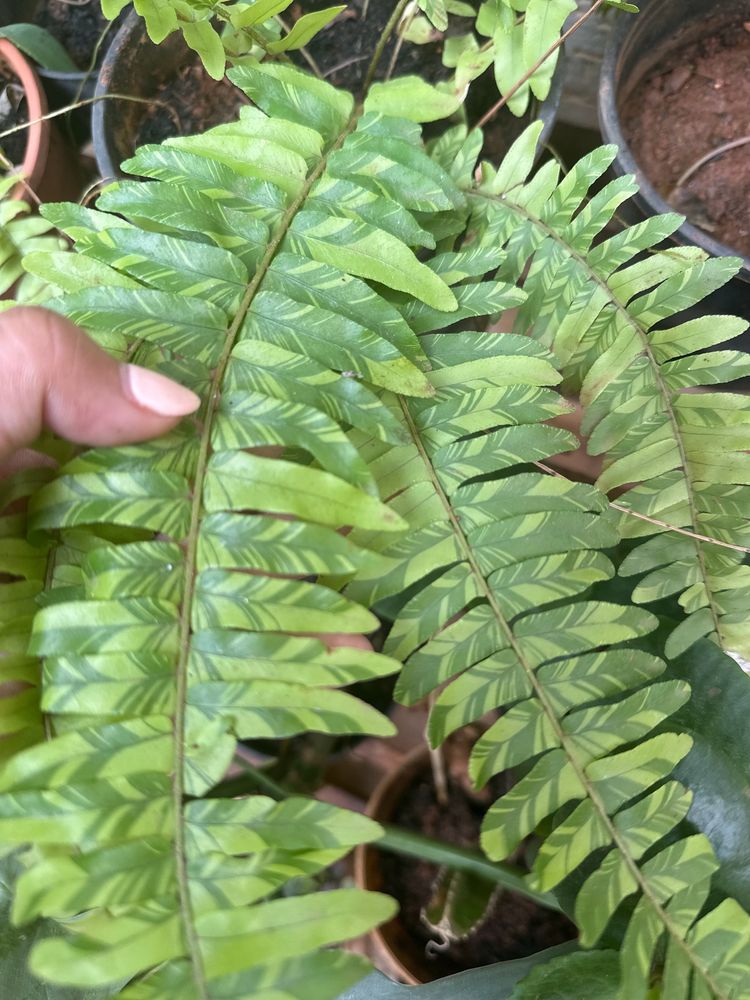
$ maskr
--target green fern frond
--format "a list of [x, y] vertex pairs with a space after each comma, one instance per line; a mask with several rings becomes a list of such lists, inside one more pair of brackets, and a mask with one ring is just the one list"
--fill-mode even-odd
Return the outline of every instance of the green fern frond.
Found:
[[[574, 437], [545, 423], [565, 406], [547, 387], [560, 382], [553, 356], [540, 342], [514, 334], [461, 333], [423, 335], [436, 397], [419, 400], [384, 397], [409, 430], [411, 443], [390, 449], [358, 432], [352, 436], [369, 461], [382, 494], [411, 528], [401, 539], [355, 531], [351, 538], [374, 551], [345, 593], [369, 605], [400, 595], [401, 606], [384, 651], [406, 661], [395, 692], [408, 705], [433, 695], [428, 734], [435, 747], [459, 728], [502, 709], [471, 752], [470, 773], [480, 787], [501, 771], [518, 768], [516, 784], [487, 811], [481, 845], [492, 860], [505, 859], [533, 832], [543, 838], [530, 878], [534, 889], [553, 890], [576, 873], [586, 872], [574, 909], [582, 943], [590, 948], [599, 941], [616, 912], [627, 919], [622, 955], [622, 1000], [646, 998], [653, 967], [666, 955], [664, 995], [671, 998], [748, 996], [743, 965], [750, 918], [732, 899], [706, 907], [717, 860], [708, 838], [682, 832], [692, 797], [671, 775], [692, 745], [688, 735], [659, 731], [690, 697], [684, 680], [659, 680], [665, 663], [636, 646], [658, 623], [648, 611], [590, 598], [588, 590], [616, 573], [604, 552], [618, 541], [613, 514], [597, 489], [535, 472], [532, 465], [576, 445]], [[713, 933], [723, 920], [729, 947], [742, 955], [737, 964], [723, 962], [723, 948], [713, 951]], [[523, 303], [515, 290], [507, 301], [528, 316], [533, 287]], [[513, 246], [499, 273], [507, 273]]]
[[[50, 206], [45, 214], [74, 240], [78, 253], [49, 306], [77, 321], [113, 354], [173, 374], [204, 397], [200, 413], [157, 442], [87, 452], [67, 461], [55, 479], [35, 492], [29, 507], [30, 543], [58, 538], [49, 565], [43, 549], [19, 551], [7, 601], [27, 632], [34, 598], [46, 581], [43, 605], [34, 620], [30, 654], [44, 658], [43, 707], [57, 736], [12, 758], [0, 776], [0, 842], [35, 844], [29, 870], [18, 881], [14, 920], [48, 916], [64, 922], [71, 935], [42, 943], [32, 952], [31, 967], [42, 979], [83, 989], [130, 979], [127, 1000], [294, 996], [330, 1000], [363, 974], [361, 959], [319, 949], [362, 933], [390, 916], [394, 905], [386, 897], [349, 890], [270, 899], [295, 878], [310, 877], [379, 831], [363, 817], [307, 800], [202, 799], [232, 762], [236, 740], [316, 733], [389, 735], [391, 722], [339, 688], [398, 669], [387, 655], [326, 647], [319, 636], [371, 632], [379, 624], [370, 611], [307, 575], [350, 576], [365, 554], [336, 530], [345, 526], [398, 534], [406, 523], [378, 499], [376, 479], [343, 430], [351, 426], [384, 442], [403, 443], [406, 431], [378, 396], [376, 388], [426, 398], [435, 392], [422, 370], [427, 360], [407, 321], [381, 290], [418, 296], [429, 310], [456, 310], [456, 297], [440, 274], [419, 261], [412, 248], [435, 243], [414, 215], [463, 210], [465, 197], [422, 149], [419, 131], [409, 123], [356, 112], [351, 97], [286, 66], [250, 66], [233, 75], [258, 105], [229, 127], [139, 150], [128, 169], [153, 180], [122, 182], [101, 195], [97, 209]], [[33, 254], [29, 270], [54, 281], [55, 257]], [[270, 447], [287, 449], [279, 459], [247, 451]]]
[[644, 574], [632, 595], [637, 602], [651, 602], [676, 594], [687, 615], [666, 644], [668, 656], [675, 656], [706, 635], [729, 651], [750, 654], [750, 574], [744, 563], [748, 547], [750, 404], [747, 396], [705, 390], [750, 375], [750, 358], [739, 350], [707, 350], [739, 336], [748, 325], [735, 317], [707, 316], [675, 323], [675, 317], [727, 282], [739, 269], [738, 259], [709, 259], [697, 248], [656, 249], [681, 223], [679, 215], [657, 216], [601, 241], [600, 237], [619, 206], [637, 191], [632, 177], [623, 177], [589, 193], [614, 158], [614, 147], [605, 147], [584, 157], [559, 184], [556, 168], [549, 163], [528, 180], [535, 135], [529, 131], [497, 173], [487, 166], [481, 188], [470, 195], [479, 242], [506, 246], [508, 257], [499, 274], [507, 280], [521, 280], [529, 298], [519, 311], [515, 327], [550, 347], [561, 362], [568, 390], [580, 393], [590, 454], [604, 456], [604, 470], [597, 484], [606, 491], [627, 489], [617, 502], [634, 513], [623, 517], [620, 527], [625, 538], [646, 538], [620, 569], [624, 575]]

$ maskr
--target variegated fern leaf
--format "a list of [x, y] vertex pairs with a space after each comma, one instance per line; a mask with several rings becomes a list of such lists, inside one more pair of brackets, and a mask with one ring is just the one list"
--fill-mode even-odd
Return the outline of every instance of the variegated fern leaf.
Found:
[[509, 281], [522, 280], [528, 299], [518, 314], [515, 330], [530, 334], [552, 349], [562, 366], [568, 390], [580, 393], [589, 452], [604, 457], [604, 470], [597, 484], [606, 492], [626, 490], [617, 502], [628, 510], [620, 525], [624, 537], [646, 539], [621, 566], [624, 575], [642, 574], [633, 594], [634, 601], [648, 603], [677, 594], [687, 616], [668, 640], [667, 654], [675, 657], [703, 636], [710, 636], [725, 650], [750, 656], [750, 568], [745, 563], [750, 544], [750, 459], [750, 399], [744, 394], [707, 390], [750, 374], [750, 356], [738, 350], [708, 350], [740, 335], [748, 324], [735, 317], [704, 315], [679, 322], [675, 317], [730, 280], [741, 265], [737, 258], [711, 259], [695, 247], [655, 250], [682, 222], [680, 215], [657, 216], [602, 241], [598, 239], [620, 205], [637, 191], [633, 177], [626, 176], [602, 186], [580, 212], [581, 198], [605, 172], [615, 155], [615, 147], [604, 147], [583, 158], [561, 182], [554, 163], [529, 178], [536, 135], [531, 131], [498, 173], [486, 166], [483, 182], [471, 197], [478, 242], [505, 245], [509, 255], [499, 274]]
[[[613, 514], [598, 489], [544, 474], [532, 465], [576, 445], [573, 437], [546, 422], [561, 411], [560, 398], [546, 388], [560, 381], [555, 357], [544, 343], [518, 334], [433, 333], [444, 324], [435, 312], [411, 303], [403, 305], [429, 359], [436, 396], [414, 400], [384, 394], [384, 399], [409, 431], [411, 442], [395, 449], [357, 432], [352, 436], [377, 478], [381, 493], [411, 529], [403, 538], [356, 531], [351, 538], [373, 550], [346, 594], [369, 605], [401, 595], [401, 605], [384, 650], [405, 662], [396, 694], [406, 704], [433, 697], [428, 736], [435, 747], [456, 730], [501, 708], [501, 713], [474, 746], [469, 771], [480, 786], [502, 771], [516, 769], [516, 783], [487, 811], [481, 844], [492, 860], [506, 859], [528, 835], [542, 838], [530, 878], [534, 889], [551, 890], [578, 878], [575, 916], [583, 945], [595, 946], [616, 914], [625, 930], [621, 943], [621, 998], [645, 1000], [655, 971], [661, 996], [674, 1000], [750, 997], [750, 918], [734, 900], [710, 895], [718, 862], [708, 838], [683, 825], [692, 797], [671, 775], [692, 745], [688, 735], [664, 731], [664, 724], [690, 696], [684, 680], [659, 680], [666, 664], [637, 645], [658, 623], [650, 612], [590, 597], [589, 587], [609, 580], [616, 571], [605, 553], [619, 539]], [[516, 277], [537, 246], [538, 231], [551, 242], [554, 222], [567, 227], [562, 258], [581, 266], [615, 199], [610, 191], [583, 203], [608, 151], [589, 157], [558, 188], [555, 165], [545, 167], [527, 184], [533, 153], [533, 131], [516, 145], [497, 174], [486, 167], [472, 222], [472, 257], [506, 250], [498, 275]], [[535, 294], [547, 275], [534, 259], [519, 307], [518, 329], [579, 331], [562, 310], [551, 319], [552, 301]], [[470, 162], [472, 138], [459, 131], [433, 150], [444, 165]], [[600, 258], [627, 260], [637, 247], [639, 229], [600, 246]], [[585, 294], [571, 266], [557, 288]], [[614, 294], [604, 277], [586, 284], [608, 301]], [[461, 279], [461, 254], [441, 266]], [[527, 224], [547, 205], [546, 223]]]
[[19, 183], [17, 175], [0, 178], [0, 309], [7, 309], [6, 298], [12, 294], [15, 302], [26, 304], [36, 304], [44, 300], [47, 284], [25, 271], [22, 262], [25, 255], [35, 252], [49, 252], [53, 250], [62, 250], [65, 244], [59, 236], [53, 233], [53, 226], [46, 220], [31, 212], [29, 204], [21, 199], [12, 199], [7, 196]]
[[[645, 998], [655, 967], [668, 1000], [739, 999], [748, 995], [750, 921], [735, 901], [708, 895], [717, 861], [708, 839], [683, 827], [691, 796], [671, 775], [691, 747], [688, 736], [658, 730], [690, 696], [684, 681], [659, 681], [663, 663], [636, 645], [657, 623], [650, 612], [592, 597], [615, 573], [606, 551], [618, 541], [617, 523], [601, 491], [543, 474], [533, 465], [575, 445], [574, 437], [547, 424], [567, 408], [556, 391], [561, 357], [570, 386], [592, 347], [568, 317], [579, 272], [547, 262], [569, 307], [559, 312], [538, 260], [560, 222], [562, 256], [586, 268], [618, 187], [584, 203], [601, 166], [595, 153], [560, 184], [551, 165], [528, 181], [536, 133], [521, 138], [497, 173], [485, 167], [479, 187], [472, 184], [482, 136], [454, 132], [424, 152], [416, 125], [353, 108], [351, 97], [286, 66], [247, 66], [233, 75], [255, 104], [234, 124], [139, 151], [126, 167], [141, 178], [108, 188], [95, 210], [52, 205], [45, 215], [76, 242], [76, 255], [33, 254], [26, 266], [60, 290], [50, 305], [82, 325], [112, 353], [176, 376], [204, 397], [200, 413], [158, 442], [73, 456], [53, 481], [34, 492], [27, 515], [9, 514], [0, 527], [14, 582], [3, 585], [0, 609], [18, 599], [21, 611], [2, 664], [6, 679], [34, 680], [32, 654], [44, 658], [43, 708], [54, 737], [15, 754], [0, 774], [0, 842], [34, 845], [17, 889], [14, 919], [54, 916], [71, 932], [36, 948], [31, 966], [43, 978], [83, 989], [127, 980], [125, 1000], [332, 1000], [363, 972], [359, 959], [326, 949], [391, 915], [389, 901], [346, 889], [298, 897], [279, 892], [378, 834], [370, 821], [308, 800], [212, 799], [209, 794], [232, 760], [235, 740], [307, 732], [389, 734], [389, 722], [338, 688], [404, 667], [398, 690], [407, 703], [434, 694], [429, 734], [434, 743], [491, 710], [506, 709], [475, 747], [471, 772], [479, 783], [508, 768], [518, 768], [518, 782], [489, 810], [482, 840], [487, 853], [499, 859], [546, 823], [533, 877], [547, 890], [583, 871], [575, 913], [585, 945], [595, 945], [616, 912], [628, 925], [622, 945], [622, 1000]], [[366, 607], [394, 594], [404, 597], [384, 655], [327, 649], [315, 636], [370, 631], [377, 621]], [[650, 224], [601, 246], [602, 258], [623, 260], [591, 285], [611, 297]], [[513, 308], [537, 337], [440, 330]], [[3, 725], [21, 743], [39, 739], [39, 708], [30, 694]], [[10, 480], [5, 500], [31, 494], [28, 480]], [[281, 459], [257, 452], [267, 447], [286, 449]]]
[[[377, 497], [376, 479], [343, 430], [351, 426], [395, 445], [406, 441], [405, 431], [371, 387], [423, 397], [434, 392], [422, 369], [428, 363], [409, 325], [382, 292], [403, 293], [430, 310], [456, 310], [458, 300], [442, 277], [417, 259], [412, 247], [432, 248], [431, 215], [465, 212], [464, 198], [446, 173], [425, 154], [417, 126], [355, 110], [351, 97], [288, 67], [255, 66], [234, 75], [256, 104], [234, 125], [138, 151], [128, 169], [145, 178], [108, 188], [95, 211], [70, 205], [50, 206], [44, 214], [75, 241], [77, 254], [31, 256], [27, 267], [59, 288], [49, 306], [72, 318], [113, 353], [174, 374], [204, 397], [199, 414], [156, 443], [81, 453], [33, 496], [28, 513], [3, 519], [0, 570], [14, 579], [0, 586], [3, 678], [33, 682], [35, 662], [25, 655], [36, 598], [44, 591], [28, 651], [44, 660], [42, 707], [55, 738], [39, 743], [40, 722], [34, 689], [3, 708], [3, 729], [31, 746], [9, 759], [0, 775], [0, 843], [33, 845], [12, 912], [19, 923], [41, 915], [62, 921], [71, 934], [43, 942], [32, 954], [32, 970], [43, 979], [83, 989], [126, 981], [125, 1000], [205, 1000], [219, 998], [331, 1000], [364, 973], [361, 958], [324, 949], [363, 932], [393, 913], [390, 899], [353, 890], [278, 896], [290, 880], [313, 875], [379, 830], [363, 817], [305, 800], [202, 798], [226, 773], [238, 738], [281, 737], [307, 732], [390, 735], [391, 722], [339, 687], [393, 672], [399, 664], [387, 656], [342, 648], [329, 651], [319, 636], [373, 631], [378, 621], [369, 610], [308, 577], [351, 575], [364, 554], [337, 530], [343, 526], [398, 533], [406, 524]], [[9, 480], [4, 500], [28, 495], [27, 481]], [[267, 446], [287, 448], [282, 459], [257, 453]]]

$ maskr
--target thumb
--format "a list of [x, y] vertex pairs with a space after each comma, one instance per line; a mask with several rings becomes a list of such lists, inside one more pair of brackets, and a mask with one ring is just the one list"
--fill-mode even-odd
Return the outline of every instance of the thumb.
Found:
[[200, 404], [199, 396], [161, 375], [136, 366], [118, 363], [68, 320], [41, 308], [14, 308], [0, 315], [0, 459], [6, 458], [34, 441], [44, 427], [73, 442], [91, 445], [114, 445], [139, 441], [158, 436], [172, 428], [180, 418], [195, 411]]

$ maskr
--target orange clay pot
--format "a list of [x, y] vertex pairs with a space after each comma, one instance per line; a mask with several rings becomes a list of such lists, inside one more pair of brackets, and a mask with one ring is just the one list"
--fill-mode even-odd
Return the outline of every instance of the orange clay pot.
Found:
[[6, 39], [0, 39], [0, 62], [6, 65], [19, 82], [25, 93], [29, 124], [26, 130], [26, 146], [23, 161], [18, 170], [26, 178], [12, 190], [11, 197], [18, 199], [28, 197], [27, 185], [42, 201], [63, 200], [76, 197], [81, 190], [83, 175], [75, 156], [65, 143], [57, 130], [50, 121], [42, 120], [48, 111], [47, 100], [35, 70], [23, 54]]

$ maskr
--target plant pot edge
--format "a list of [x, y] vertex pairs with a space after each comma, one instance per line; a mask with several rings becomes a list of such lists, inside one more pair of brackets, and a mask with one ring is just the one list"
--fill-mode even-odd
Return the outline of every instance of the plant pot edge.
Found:
[[[23, 160], [19, 170], [26, 177], [26, 182], [31, 189], [38, 193], [47, 165], [50, 143], [50, 122], [42, 120], [47, 113], [48, 108], [45, 94], [39, 78], [30, 61], [8, 39], [0, 39], [0, 57], [9, 67], [20, 83], [26, 96], [30, 125], [26, 131], [27, 137]], [[10, 197], [16, 200], [23, 199], [26, 192], [25, 183], [19, 182], [12, 190]]]
[[[656, 8], [646, 0], [639, 14], [628, 20], [623, 17], [612, 33], [605, 49], [600, 80], [598, 103], [600, 130], [605, 143], [612, 143], [618, 147], [618, 153], [613, 164], [613, 170], [617, 175], [634, 174], [640, 191], [633, 200], [641, 212], [648, 217], [660, 214], [674, 213], [675, 209], [657, 192], [636, 160], [622, 130], [618, 105], [618, 97], [623, 53], [632, 34], [644, 22], [637, 19], [645, 19], [648, 24], [648, 12]], [[686, 220], [670, 239], [678, 244], [699, 246], [713, 257], [726, 256], [741, 257], [743, 265], [737, 279], [750, 284], [750, 258], [733, 248], [722, 243]], [[672, 2], [677, 8], [682, 9], [682, 0], [659, 0], [662, 5]], [[675, 44], [679, 46], [682, 42], [678, 35]]]
[[[406, 755], [399, 766], [381, 779], [366, 804], [365, 815], [378, 822], [388, 822], [404, 792], [421, 772], [429, 768], [429, 751], [423, 746], [418, 746]], [[423, 983], [396, 956], [387, 940], [387, 928], [399, 920], [398, 915], [389, 922], [369, 932], [368, 937], [377, 956], [376, 966], [392, 978], [410, 985], [419, 985]], [[373, 873], [378, 867], [378, 849], [376, 844], [361, 844], [356, 847], [353, 859], [355, 884], [358, 888], [370, 891], [383, 891], [373, 878]]]

